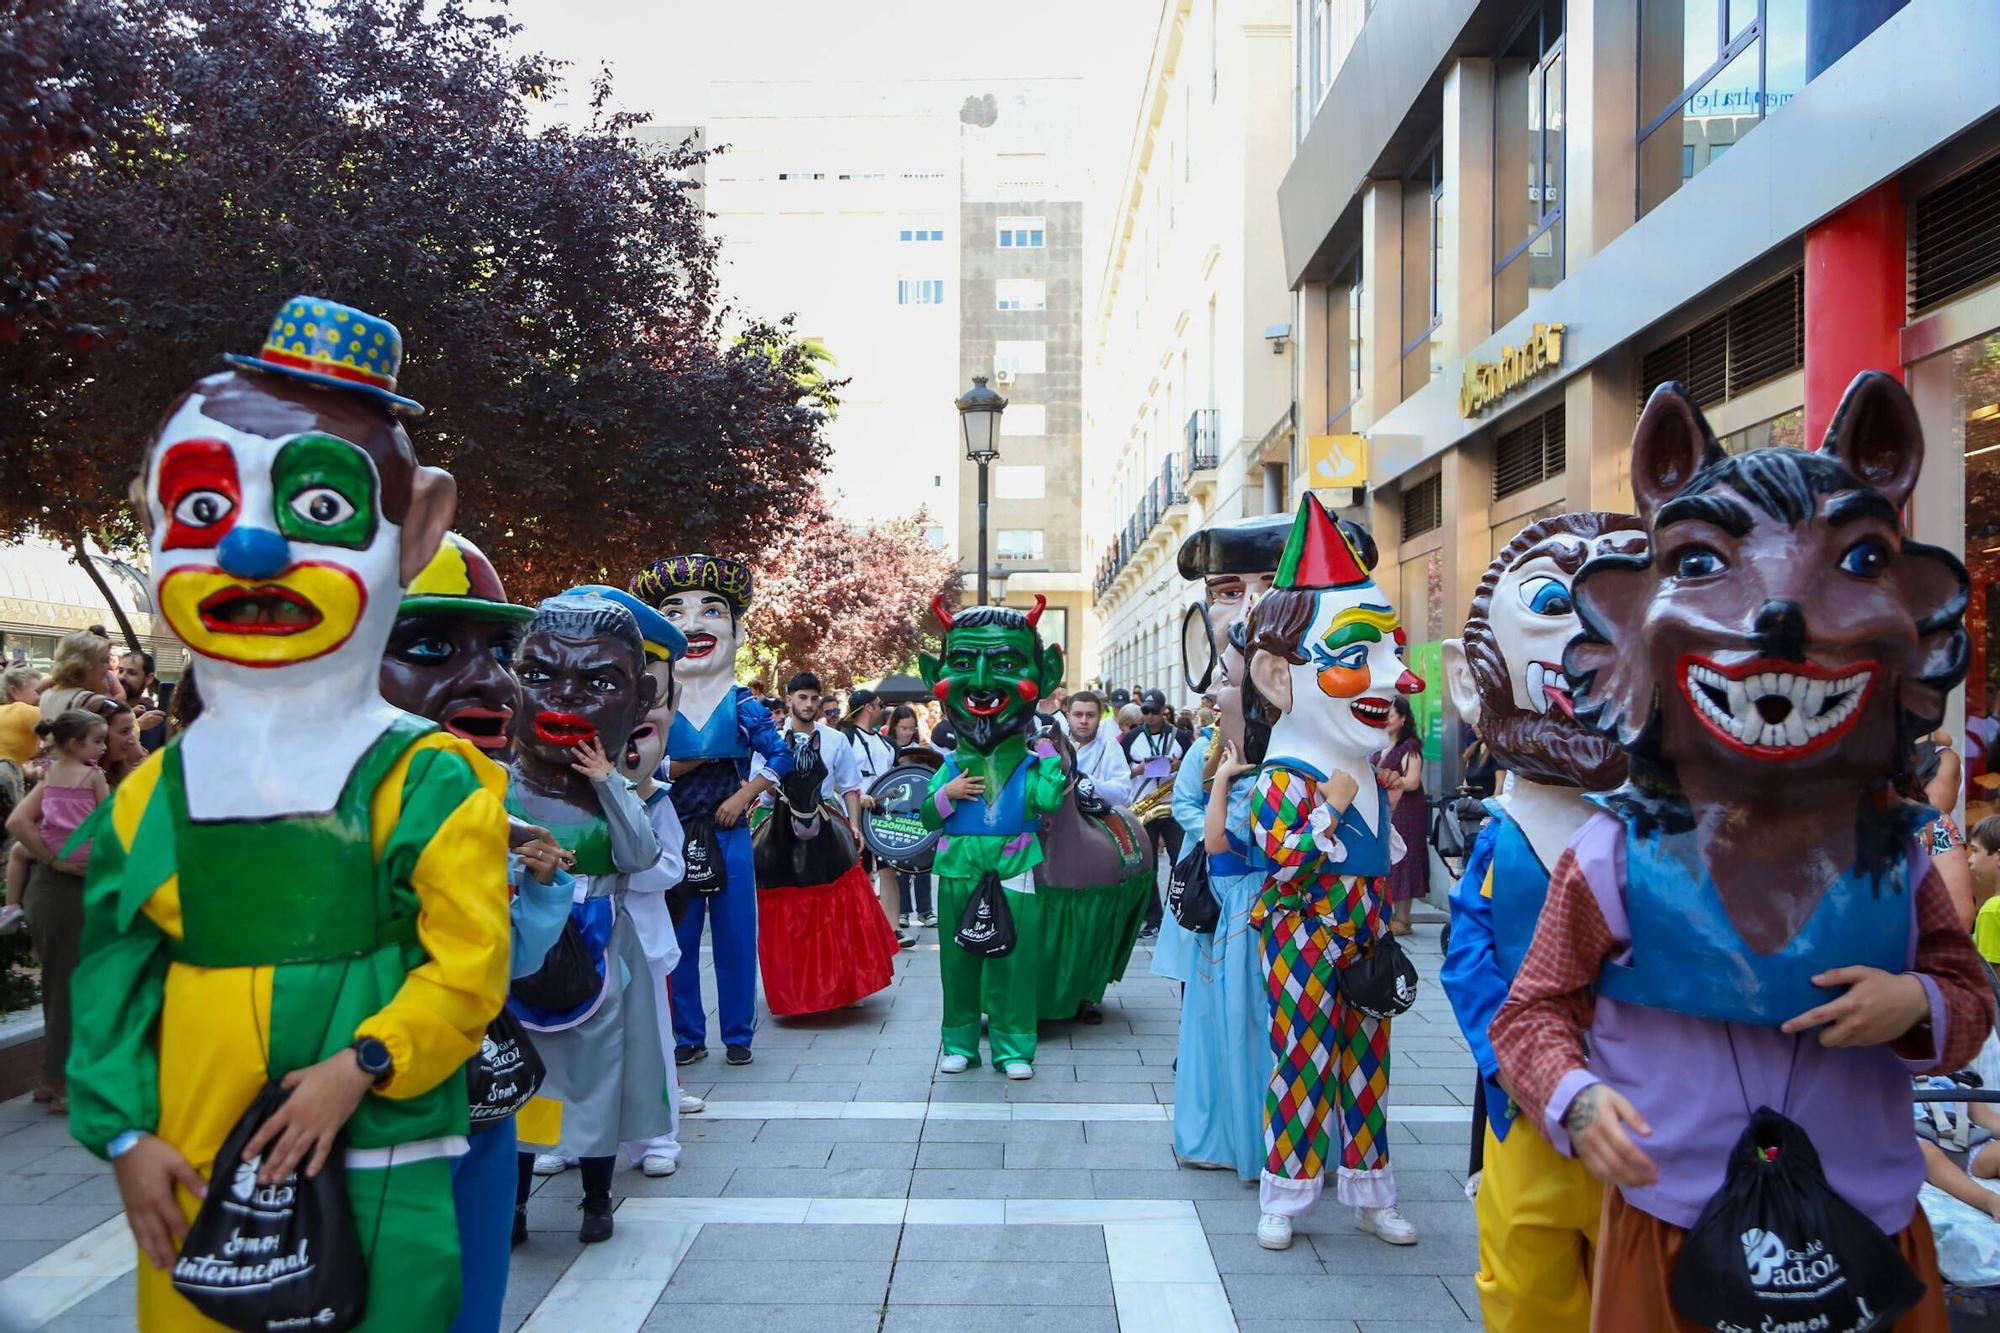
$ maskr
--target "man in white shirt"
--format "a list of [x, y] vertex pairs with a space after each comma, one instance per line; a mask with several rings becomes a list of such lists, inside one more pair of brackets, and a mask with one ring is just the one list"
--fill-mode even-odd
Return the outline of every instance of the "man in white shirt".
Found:
[[822, 785], [822, 798], [844, 810], [858, 844], [861, 788], [862, 784], [855, 755], [840, 732], [821, 720], [822, 687], [819, 678], [812, 672], [803, 671], [795, 674], [786, 686], [785, 738], [796, 752], [812, 736], [818, 736], [820, 756], [827, 770]]
[[1080, 690], [1069, 696], [1066, 714], [1069, 733], [1076, 749], [1078, 775], [1090, 779], [1100, 799], [1113, 806], [1129, 806], [1134, 799], [1134, 784], [1128, 765], [1114, 738], [1100, 729], [1104, 707], [1103, 697], [1091, 690]]

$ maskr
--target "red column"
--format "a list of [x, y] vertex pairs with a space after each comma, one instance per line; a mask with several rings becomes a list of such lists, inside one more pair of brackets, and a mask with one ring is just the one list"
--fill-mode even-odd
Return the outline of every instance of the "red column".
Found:
[[1804, 438], [1809, 448], [1817, 448], [1848, 385], [1862, 370], [1881, 370], [1902, 378], [1899, 335], [1905, 320], [1905, 218], [1897, 182], [1892, 178], [1811, 227], [1806, 231], [1804, 267]]

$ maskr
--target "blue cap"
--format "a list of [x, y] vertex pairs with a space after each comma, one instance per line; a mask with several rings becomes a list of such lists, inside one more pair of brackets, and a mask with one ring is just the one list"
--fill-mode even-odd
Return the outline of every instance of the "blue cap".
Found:
[[686, 654], [687, 642], [683, 633], [669, 622], [660, 612], [630, 592], [606, 585], [581, 585], [567, 590], [567, 594], [592, 595], [613, 601], [629, 610], [635, 618], [648, 656], [655, 659], [672, 661], [681, 659]]

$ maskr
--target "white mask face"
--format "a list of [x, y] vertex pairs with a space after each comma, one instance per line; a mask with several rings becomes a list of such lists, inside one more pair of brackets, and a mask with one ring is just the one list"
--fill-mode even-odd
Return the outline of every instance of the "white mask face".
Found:
[[733, 615], [728, 601], [717, 593], [695, 590], [673, 593], [658, 605], [659, 612], [687, 637], [688, 652], [676, 665], [676, 676], [691, 683], [711, 680], [717, 677], [734, 678], [736, 656], [743, 642], [742, 618]]
[[1336, 761], [1367, 757], [1389, 745], [1388, 727], [1395, 694], [1419, 692], [1423, 683], [1405, 668], [1401, 655], [1406, 638], [1394, 610], [1371, 581], [1356, 587], [1318, 590], [1313, 618], [1299, 644], [1304, 664], [1285, 663], [1291, 704], [1273, 726], [1268, 752], [1272, 758], [1295, 758], [1326, 772]]

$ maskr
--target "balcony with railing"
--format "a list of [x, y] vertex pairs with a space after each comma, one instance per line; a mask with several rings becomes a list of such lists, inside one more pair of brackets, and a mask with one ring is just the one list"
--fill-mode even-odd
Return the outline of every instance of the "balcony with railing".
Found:
[[1215, 471], [1219, 462], [1219, 410], [1214, 408], [1201, 408], [1191, 412], [1185, 425], [1185, 445], [1182, 463], [1188, 489], [1195, 494], [1204, 494], [1215, 485]]
[[1190, 512], [1190, 493], [1182, 456], [1169, 455], [1142, 492], [1129, 518], [1106, 549], [1099, 566], [1096, 582], [1096, 595], [1100, 601], [1114, 588], [1135, 559], [1157, 547], [1164, 549], [1173, 544]]

